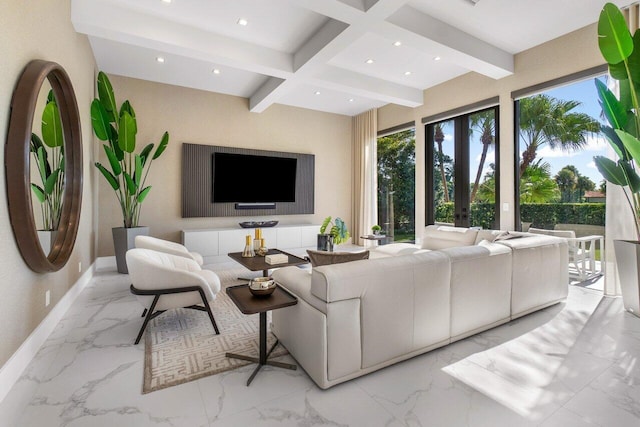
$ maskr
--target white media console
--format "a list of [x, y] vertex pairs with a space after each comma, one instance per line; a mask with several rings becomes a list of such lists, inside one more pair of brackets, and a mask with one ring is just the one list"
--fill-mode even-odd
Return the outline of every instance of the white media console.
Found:
[[[241, 252], [244, 247], [246, 234], [254, 238], [255, 228], [243, 228], [239, 227], [233, 228], [222, 228], [202, 229], [182, 230], [181, 234], [182, 244], [192, 251], [200, 253], [204, 259], [205, 263], [219, 262], [227, 258], [227, 254], [231, 252]], [[276, 248], [299, 254], [307, 249], [315, 249], [317, 245], [317, 236], [321, 225], [306, 225], [279, 225], [274, 227], [262, 228], [262, 233], [267, 248]]]

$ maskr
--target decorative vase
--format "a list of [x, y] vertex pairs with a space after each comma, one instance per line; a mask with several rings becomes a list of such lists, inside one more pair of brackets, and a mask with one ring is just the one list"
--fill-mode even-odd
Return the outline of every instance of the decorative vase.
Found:
[[622, 240], [614, 240], [614, 248], [620, 283], [624, 308], [628, 311], [636, 316], [640, 317], [640, 242], [636, 241]]
[[125, 228], [123, 227], [112, 228], [112, 232], [117, 266], [117, 272], [124, 274], [128, 274], [128, 269], [126, 263], [126, 251], [135, 247], [135, 237], [139, 235], [149, 235], [149, 227], [140, 227]]
[[332, 252], [333, 250], [333, 238], [331, 235], [327, 234], [318, 234], [317, 237], [317, 250], [320, 251], [327, 251]]

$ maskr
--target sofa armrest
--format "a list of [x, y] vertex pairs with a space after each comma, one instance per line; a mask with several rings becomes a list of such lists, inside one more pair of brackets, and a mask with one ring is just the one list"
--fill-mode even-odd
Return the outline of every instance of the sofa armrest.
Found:
[[521, 237], [513, 239], [495, 241], [494, 243], [504, 245], [511, 248], [512, 250], [532, 248], [536, 247], [552, 245], [559, 245], [567, 247], [568, 246], [566, 238], [557, 237], [553, 236], [522, 233]]
[[310, 271], [293, 266], [291, 267], [280, 268], [271, 273], [274, 280], [284, 288], [320, 311], [326, 314], [326, 302], [321, 300], [311, 293], [311, 275]]

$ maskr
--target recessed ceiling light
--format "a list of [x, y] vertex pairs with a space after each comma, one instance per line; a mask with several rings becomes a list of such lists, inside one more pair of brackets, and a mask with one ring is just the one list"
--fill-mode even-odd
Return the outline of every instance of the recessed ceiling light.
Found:
[[164, 63], [165, 61], [164, 57], [158, 56], [157, 58], [156, 56], [156, 61], [159, 63]]
[[354, 102], [354, 98], [351, 98], [347, 101], [351, 102]]
[[397, 47], [398, 47], [402, 45], [402, 42], [400, 41], [396, 41], [392, 44]]
[[319, 95], [322, 93], [319, 91], [315, 91], [315, 95]]
[[163, 2], [168, 4], [171, 3], [172, 0], [160, 0]]
[[246, 19], [242, 18], [240, 18], [239, 20], [238, 18], [237, 24], [242, 26], [246, 26], [248, 25], [248, 21]]
[[374, 60], [372, 59], [367, 59], [365, 62], [365, 63], [370, 64], [374, 63]]
[[403, 74], [406, 76], [408, 76], [412, 74], [412, 73], [411, 71], [407, 71]]
[[215, 74], [217, 75], [221, 73], [220, 69], [216, 68], [215, 67], [212, 71], [214, 75]]
[[439, 56], [437, 56], [432, 59], [435, 61], [440, 61], [441, 59], [441, 57]]

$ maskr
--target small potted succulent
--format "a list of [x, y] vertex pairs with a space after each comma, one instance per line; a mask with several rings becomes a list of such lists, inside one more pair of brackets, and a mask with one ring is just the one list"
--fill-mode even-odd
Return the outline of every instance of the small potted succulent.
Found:
[[372, 233], [376, 236], [381, 234], [381, 232], [382, 228], [380, 226], [376, 224], [371, 227]]
[[[320, 232], [317, 239], [317, 249], [324, 251], [333, 251], [334, 246], [345, 242], [350, 238], [350, 234], [345, 223], [341, 218], [337, 217], [332, 222], [332, 216], [327, 216], [320, 227]], [[327, 228], [330, 231], [327, 233]]]

